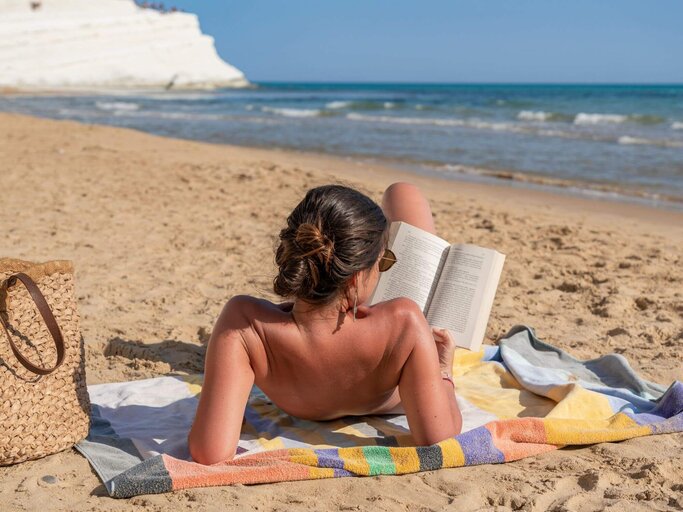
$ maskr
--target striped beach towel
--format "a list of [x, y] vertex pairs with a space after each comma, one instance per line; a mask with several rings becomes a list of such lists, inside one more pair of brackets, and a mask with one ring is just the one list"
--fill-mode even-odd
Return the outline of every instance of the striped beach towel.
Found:
[[78, 450], [87, 457], [111, 496], [120, 498], [196, 487], [371, 475], [395, 475], [478, 464], [503, 463], [568, 446], [623, 440], [634, 437], [683, 431], [683, 383], [675, 382], [667, 389], [638, 377], [622, 356], [614, 354], [583, 362], [537, 339], [532, 329], [517, 325], [495, 346], [487, 346], [478, 353], [459, 349], [453, 366], [458, 402], [463, 415], [463, 434], [428, 447], [412, 447], [405, 415], [352, 417], [326, 422], [313, 422], [291, 417], [275, 407], [257, 387], [253, 389], [247, 408], [235, 460], [206, 467], [191, 461], [186, 441], [201, 390], [201, 376], [174, 375], [138, 381], [89, 386], [93, 421], [88, 438], [77, 445]]

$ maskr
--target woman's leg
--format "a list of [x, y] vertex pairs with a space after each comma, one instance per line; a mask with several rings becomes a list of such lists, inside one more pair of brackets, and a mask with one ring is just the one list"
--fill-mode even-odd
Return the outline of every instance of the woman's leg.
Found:
[[389, 222], [398, 221], [403, 221], [420, 228], [433, 234], [436, 234], [434, 223], [430, 206], [428, 201], [417, 186], [403, 182], [392, 183], [385, 191], [382, 200], [382, 209]]

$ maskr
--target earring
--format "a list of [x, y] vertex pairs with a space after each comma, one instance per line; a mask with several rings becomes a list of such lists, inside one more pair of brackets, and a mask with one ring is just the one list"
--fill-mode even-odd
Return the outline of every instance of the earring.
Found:
[[353, 309], [353, 319], [354, 323], [356, 319], [357, 307], [357, 298], [358, 300], [357, 288], [355, 292], [355, 293]]

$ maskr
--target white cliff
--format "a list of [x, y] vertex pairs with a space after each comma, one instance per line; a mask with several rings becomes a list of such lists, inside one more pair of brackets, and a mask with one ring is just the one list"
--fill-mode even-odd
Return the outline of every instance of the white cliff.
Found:
[[243, 73], [220, 58], [215, 50], [213, 38], [202, 33], [196, 15], [178, 12], [163, 13], [156, 10], [139, 7], [131, 0], [0, 0], [0, 88], [57, 90], [132, 88], [209, 88], [248, 85]]

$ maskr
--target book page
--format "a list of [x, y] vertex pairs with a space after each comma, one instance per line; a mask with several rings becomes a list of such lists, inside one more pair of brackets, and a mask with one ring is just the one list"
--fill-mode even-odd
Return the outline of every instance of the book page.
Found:
[[505, 255], [495, 252], [489, 276], [483, 292], [479, 309], [479, 313], [476, 320], [473, 333], [471, 339], [471, 350], [478, 350], [484, 338], [488, 322], [503, 268], [505, 259]]
[[417, 303], [424, 313], [436, 287], [435, 278], [444, 262], [449, 248], [448, 242], [432, 234], [404, 222], [394, 222], [390, 228], [390, 236], [388, 248], [393, 251], [396, 256], [397, 262], [388, 270], [380, 274], [380, 278], [376, 288], [370, 300], [370, 305], [400, 297], [408, 297]]
[[450, 247], [449, 253], [441, 273], [427, 316], [430, 325], [449, 329], [453, 335], [457, 345], [468, 348], [480, 344], [482, 340], [474, 339], [479, 333], [477, 320], [484, 315], [484, 328], [491, 310], [482, 311], [483, 298], [492, 296], [489, 289], [492, 285], [494, 296], [502, 266], [502, 262], [494, 283], [491, 283], [492, 269], [497, 259], [496, 255], [504, 256], [493, 250], [466, 244], [458, 244]]

